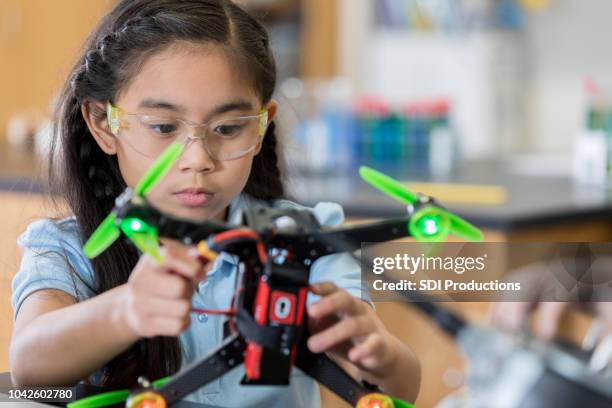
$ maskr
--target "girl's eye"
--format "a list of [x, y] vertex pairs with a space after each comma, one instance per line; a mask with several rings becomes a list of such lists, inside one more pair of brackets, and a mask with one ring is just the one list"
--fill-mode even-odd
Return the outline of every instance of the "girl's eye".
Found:
[[232, 137], [237, 136], [241, 133], [245, 126], [241, 124], [220, 124], [214, 128], [214, 132], [219, 135], [225, 137]]
[[179, 126], [175, 123], [150, 123], [146, 125], [156, 133], [160, 135], [167, 136], [168, 136], [176, 132], [179, 128]]

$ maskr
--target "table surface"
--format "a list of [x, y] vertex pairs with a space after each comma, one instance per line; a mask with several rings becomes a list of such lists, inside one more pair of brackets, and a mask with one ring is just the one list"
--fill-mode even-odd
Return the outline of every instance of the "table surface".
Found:
[[[500, 186], [508, 192], [508, 199], [503, 203], [497, 205], [442, 203], [447, 207], [480, 227], [502, 230], [510, 230], [527, 226], [537, 226], [565, 221], [576, 221], [598, 218], [612, 218], [612, 188], [580, 185], [566, 176], [534, 175], [515, 171], [509, 163], [502, 160], [485, 160], [467, 163], [448, 176], [435, 179], [427, 175], [419, 176], [409, 172], [396, 169], [388, 170], [389, 175], [400, 179], [421, 182], [439, 181], [444, 183]], [[287, 178], [287, 190], [291, 198], [305, 205], [313, 205], [321, 201], [332, 201], [343, 205], [347, 216], [376, 218], [405, 215], [405, 207], [396, 201], [381, 194], [356, 177], [357, 172], [311, 175], [294, 170]], [[0, 191], [40, 192], [45, 184], [42, 162], [32, 152], [10, 148], [0, 140]]]
[[[510, 230], [518, 228], [598, 218], [612, 218], [612, 188], [585, 185], [577, 183], [569, 177], [546, 175], [537, 176], [518, 173], [503, 163], [494, 161], [481, 161], [468, 163], [448, 177], [433, 179], [427, 176], [415, 177], [407, 177], [399, 171], [389, 170], [388, 175], [407, 182], [424, 183], [438, 182], [459, 185], [493, 186], [500, 187], [507, 192], [507, 200], [498, 204], [463, 203], [441, 202], [445, 207], [464, 217], [480, 227], [501, 230]], [[348, 216], [359, 217], [384, 217], [401, 216], [406, 214], [406, 206], [384, 195], [353, 175], [341, 174], [333, 176], [297, 176], [289, 179], [288, 189], [297, 201], [306, 205], [312, 205], [321, 201], [330, 201], [340, 203]]]

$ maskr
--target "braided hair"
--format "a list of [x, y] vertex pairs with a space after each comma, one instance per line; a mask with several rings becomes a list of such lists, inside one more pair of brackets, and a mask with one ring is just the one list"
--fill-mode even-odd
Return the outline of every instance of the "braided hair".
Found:
[[[98, 225], [113, 208], [114, 200], [126, 186], [118, 166], [117, 157], [105, 154], [94, 140], [81, 113], [81, 106], [88, 101], [111, 102], [133, 77], [146, 59], [176, 42], [212, 43], [221, 47], [247, 75], [263, 104], [270, 102], [276, 83], [276, 70], [266, 31], [259, 22], [230, 0], [122, 0], [103, 19], [88, 39], [62, 90], [55, 109], [54, 136], [51, 147], [50, 183], [52, 191], [58, 191], [75, 216], [83, 237], [90, 236]], [[175, 373], [180, 368], [181, 358], [180, 344], [177, 338], [158, 337], [141, 340], [106, 365], [102, 384], [113, 388], [134, 386], [138, 376], [143, 375], [151, 379], [157, 379]], [[261, 151], [254, 159], [252, 169], [244, 191], [255, 198], [266, 200], [281, 198], [284, 194], [279, 163], [275, 125], [271, 123], [264, 138]], [[125, 283], [138, 260], [138, 252], [123, 240], [117, 240], [109, 249], [92, 261], [96, 286], [93, 290], [98, 294]], [[101, 116], [105, 112], [93, 112]]]

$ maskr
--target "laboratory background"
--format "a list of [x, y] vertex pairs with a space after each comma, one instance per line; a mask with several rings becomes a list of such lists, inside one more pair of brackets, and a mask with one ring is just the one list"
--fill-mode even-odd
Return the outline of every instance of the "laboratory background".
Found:
[[[436, 197], [443, 204], [483, 230], [487, 242], [612, 242], [612, 24], [612, 2], [601, 0], [238, 0], [268, 26], [280, 76], [275, 96], [280, 105], [278, 123], [288, 197], [307, 206], [322, 201], [338, 202], [344, 207], [347, 223], [404, 215], [407, 208], [371, 188], [358, 178], [358, 167], [365, 164], [389, 174], [416, 191]], [[46, 155], [50, 138], [50, 116], [54, 99], [87, 33], [114, 2], [110, 0], [0, 0], [0, 259], [0, 372], [8, 372], [8, 346], [12, 330], [11, 281], [21, 260], [16, 238], [32, 220], [54, 214], [54, 207], [45, 188]], [[399, 302], [376, 302], [376, 310], [388, 328], [417, 353], [422, 363], [423, 377], [417, 407], [433, 407], [464, 386], [466, 361], [456, 343], [415, 309]], [[576, 312], [563, 318], [561, 336], [579, 343], [590, 327], [590, 317]], [[482, 302], [457, 302], [445, 305], [474, 322], [487, 322], [490, 305]], [[348, 406], [323, 389], [323, 403], [325, 407]]]

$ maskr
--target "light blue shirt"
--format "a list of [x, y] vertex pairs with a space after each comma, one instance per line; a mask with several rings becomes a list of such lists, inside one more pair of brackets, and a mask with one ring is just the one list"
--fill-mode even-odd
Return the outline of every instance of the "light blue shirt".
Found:
[[[79, 301], [95, 296], [95, 282], [93, 270], [89, 261], [82, 252], [83, 241], [76, 221], [73, 217], [57, 221], [45, 219], [32, 223], [18, 239], [18, 244], [23, 250], [21, 266], [12, 283], [12, 303], [15, 317], [24, 299], [34, 292], [43, 289], [56, 289], [68, 293]], [[286, 387], [268, 386], [243, 386], [239, 384], [244, 374], [244, 367], [240, 366], [190, 395], [187, 400], [213, 405], [228, 407], [320, 407], [319, 389], [315, 381], [297, 369], [292, 370], [290, 385]], [[237, 270], [237, 259], [231, 254], [221, 253], [216, 260], [205, 281], [201, 283], [193, 299], [193, 307], [212, 309], [225, 309], [230, 306]], [[362, 291], [360, 265], [348, 254], [333, 254], [318, 259], [312, 266], [310, 283], [329, 281], [346, 290], [354, 296], [369, 301], [367, 292]], [[217, 347], [222, 342], [224, 316], [210, 315], [193, 315], [191, 326], [180, 335], [183, 357], [183, 367]], [[320, 203], [310, 209], [321, 225], [328, 227], [340, 225], [344, 220], [342, 208], [336, 203]], [[243, 209], [258, 201], [242, 193], [231, 203], [227, 222], [237, 226], [242, 223]], [[272, 206], [284, 209], [303, 209], [307, 208], [287, 200], [277, 200]], [[309, 294], [308, 303], [316, 300], [317, 296]], [[97, 371], [92, 377], [95, 382], [101, 372]]]

